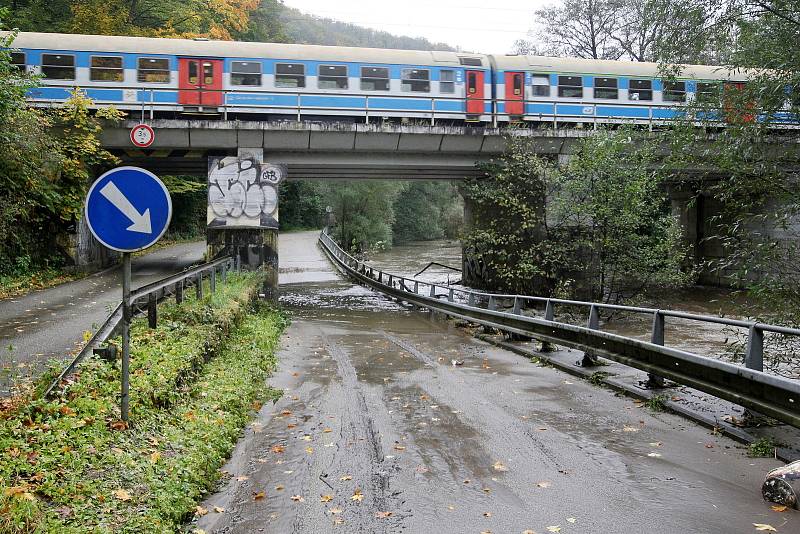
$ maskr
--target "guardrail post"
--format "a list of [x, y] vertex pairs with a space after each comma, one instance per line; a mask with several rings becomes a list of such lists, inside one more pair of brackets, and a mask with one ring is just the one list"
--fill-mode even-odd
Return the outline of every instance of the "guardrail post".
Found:
[[470, 307], [474, 307], [475, 305], [475, 297], [474, 293], [470, 292], [469, 295], [468, 300], [468, 304]]
[[763, 330], [759, 329], [757, 324], [751, 325], [749, 330], [747, 347], [745, 357], [745, 366], [749, 369], [755, 370], [763, 372]]
[[494, 296], [490, 294], [488, 304], [488, 308], [491, 312], [496, 310], [496, 300]]
[[415, 280], [414, 283], [414, 293], [417, 294], [419, 290], [419, 282]]
[[433, 284], [431, 284], [430, 287], [430, 291], [429, 296], [435, 298], [436, 296], [436, 286]]
[[177, 281], [175, 285], [175, 291], [176, 303], [179, 304], [183, 303], [184, 296], [183, 292], [184, 288], [184, 280], [182, 279]]
[[379, 271], [378, 274], [378, 279], [377, 279], [379, 283], [382, 283], [383, 281], [383, 275], [382, 271]]
[[210, 283], [210, 287], [211, 293], [215, 293], [216, 289], [216, 267], [213, 267], [211, 270]]
[[148, 296], [148, 324], [149, 328], [153, 329], [157, 328], [157, 301], [156, 294], [151, 292]]
[[453, 288], [450, 288], [448, 294], [448, 300], [449, 302], [453, 302], [454, 300], [454, 292]]
[[[594, 330], [599, 330], [599, 313], [596, 305], [592, 304], [590, 308], [589, 319], [588, 318], [587, 328]], [[589, 352], [584, 352], [583, 359], [579, 362], [576, 363], [582, 367], [591, 367], [597, 364], [596, 356]]]
[[199, 272], [196, 277], [196, 296], [198, 300], [204, 299], [203, 278], [202, 272]]
[[516, 296], [514, 298], [514, 302], [512, 312], [513, 314], [518, 315], [521, 313], [520, 299]]
[[[651, 337], [651, 343], [662, 346], [664, 346], [665, 338], [664, 334], [665, 326], [665, 316], [659, 311], [655, 311], [654, 316]], [[648, 379], [644, 386], [650, 389], [661, 388], [666, 387], [666, 383], [664, 378], [658, 375], [652, 373], [648, 373]]]
[[391, 287], [393, 287], [393, 277], [390, 273], [388, 276], [387, 286], [388, 285]]
[[546, 302], [545, 314], [544, 319], [547, 321], [554, 321], [554, 307], [552, 301], [548, 298]]

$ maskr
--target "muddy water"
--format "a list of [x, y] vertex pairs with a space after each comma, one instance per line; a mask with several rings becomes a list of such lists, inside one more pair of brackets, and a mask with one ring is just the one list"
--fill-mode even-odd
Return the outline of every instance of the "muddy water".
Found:
[[[776, 461], [748, 459], [734, 443], [669, 414], [651, 413], [626, 399], [477, 340], [462, 331], [350, 283], [331, 270], [316, 247], [315, 233], [281, 236], [281, 303], [292, 314], [292, 323], [281, 342], [279, 367], [269, 384], [284, 391], [278, 403], [264, 405], [225, 467], [226, 482], [202, 504], [209, 512], [192, 525], [207, 532], [346, 533], [545, 532], [552, 526], [565, 533], [653, 532], [733, 533], [752, 531], [752, 523], [782, 522], [787, 533], [797, 526], [793, 515], [773, 513], [758, 495], [761, 479]], [[399, 272], [418, 270], [397, 249], [390, 253]]]
[[[742, 364], [747, 330], [739, 328], [678, 318], [667, 318], [665, 326], [665, 344], [671, 347], [705, 356]], [[692, 288], [683, 290], [670, 291], [641, 303], [643, 307], [667, 310], [678, 310], [700, 315], [741, 319], [748, 319], [745, 312], [747, 301], [725, 289], [707, 288]], [[457, 268], [461, 268], [461, 247], [458, 241], [436, 240], [399, 245], [390, 250], [371, 254], [369, 262], [385, 271], [411, 277], [433, 261]], [[604, 330], [626, 336], [649, 341], [652, 327], [652, 316], [646, 315], [616, 313], [602, 318], [601, 326]], [[446, 284], [451, 283], [459, 287], [460, 273], [434, 266], [417, 278], [423, 280]], [[800, 367], [786, 365], [770, 359], [782, 356], [767, 345], [765, 367], [770, 371], [794, 378], [800, 378]], [[589, 317], [573, 314], [561, 314], [558, 318], [570, 323], [584, 325]], [[537, 313], [532, 309], [528, 313]]]

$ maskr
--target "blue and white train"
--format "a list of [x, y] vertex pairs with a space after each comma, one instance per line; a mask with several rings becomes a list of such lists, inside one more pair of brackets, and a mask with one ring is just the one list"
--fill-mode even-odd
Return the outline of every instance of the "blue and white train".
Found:
[[268, 119], [336, 119], [472, 122], [490, 124], [509, 122], [552, 123], [659, 123], [682, 115], [681, 108], [704, 93], [718, 94], [723, 85], [742, 86], [747, 77], [716, 66], [687, 66], [679, 79], [661, 80], [657, 64], [512, 55], [489, 55], [439, 51], [413, 51], [283, 44], [39, 33], [19, 33], [13, 44], [13, 64], [42, 77], [42, 86], [32, 90], [29, 98], [39, 106], [67, 100], [72, 89], [80, 86], [98, 106], [113, 105], [121, 109], [154, 117], [199, 114], [224, 117]]

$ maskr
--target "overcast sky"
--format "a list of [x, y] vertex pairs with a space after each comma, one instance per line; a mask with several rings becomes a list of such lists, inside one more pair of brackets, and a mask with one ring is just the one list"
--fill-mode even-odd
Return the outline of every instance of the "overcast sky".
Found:
[[495, 0], [490, 2], [480, 0], [284, 0], [285, 5], [297, 8], [304, 12], [389, 32], [395, 34], [426, 38], [434, 42], [443, 42], [465, 50], [487, 53], [509, 53], [516, 39], [524, 38], [533, 25], [533, 11], [541, 6], [552, 4], [556, 0]]

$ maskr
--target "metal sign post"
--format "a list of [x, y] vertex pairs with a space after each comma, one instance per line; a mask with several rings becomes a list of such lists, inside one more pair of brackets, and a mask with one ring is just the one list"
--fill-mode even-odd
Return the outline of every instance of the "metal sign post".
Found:
[[85, 215], [90, 231], [98, 241], [106, 247], [123, 253], [122, 284], [123, 294], [121, 394], [120, 403], [122, 421], [127, 422], [129, 417], [129, 385], [131, 302], [131, 252], [145, 249], [157, 242], [167, 229], [172, 216], [172, 204], [168, 190], [158, 177], [146, 170], [134, 167], [120, 167], [104, 174], [93, 183], [88, 192], [85, 207]]

